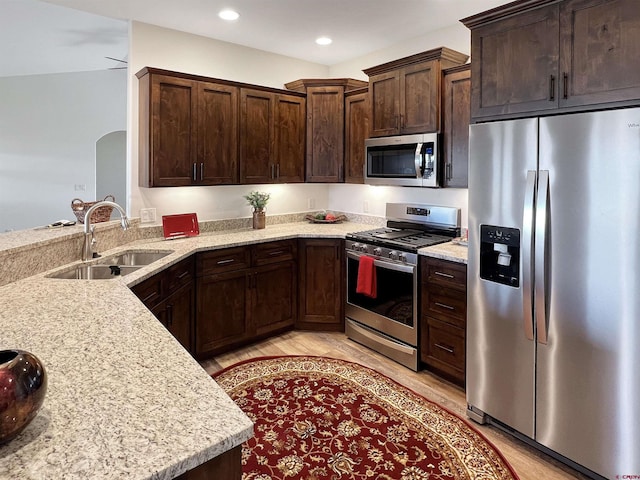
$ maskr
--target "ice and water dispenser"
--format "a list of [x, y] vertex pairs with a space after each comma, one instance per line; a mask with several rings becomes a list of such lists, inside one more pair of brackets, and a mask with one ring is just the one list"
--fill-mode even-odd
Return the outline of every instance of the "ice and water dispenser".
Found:
[[480, 277], [486, 280], [515, 287], [519, 287], [520, 281], [520, 230], [512, 228], [488, 225], [480, 225]]

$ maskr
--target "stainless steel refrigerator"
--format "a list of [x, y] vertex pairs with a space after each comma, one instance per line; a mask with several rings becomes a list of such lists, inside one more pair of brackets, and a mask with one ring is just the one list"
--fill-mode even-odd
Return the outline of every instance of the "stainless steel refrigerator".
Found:
[[516, 435], [532, 441], [602, 477], [613, 479], [640, 473], [640, 108], [633, 108], [481, 124], [470, 126], [467, 366], [467, 396], [469, 417], [477, 421], [489, 421], [514, 431]]

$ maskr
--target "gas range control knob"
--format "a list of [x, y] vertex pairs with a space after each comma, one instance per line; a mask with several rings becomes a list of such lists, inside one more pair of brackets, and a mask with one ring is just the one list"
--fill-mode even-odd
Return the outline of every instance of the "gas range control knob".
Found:
[[382, 254], [382, 249], [379, 247], [377, 247], [373, 249], [373, 254], [379, 256]]
[[356, 242], [355, 242], [350, 245], [350, 249], [355, 250], [353, 251], [358, 251], [360, 246], [360, 244]]
[[399, 255], [397, 251], [393, 250], [392, 250], [388, 252], [388, 257], [393, 260], [397, 260], [399, 259]]
[[399, 253], [398, 256], [398, 260], [401, 261], [406, 262], [407, 260], [406, 254], [402, 253]]

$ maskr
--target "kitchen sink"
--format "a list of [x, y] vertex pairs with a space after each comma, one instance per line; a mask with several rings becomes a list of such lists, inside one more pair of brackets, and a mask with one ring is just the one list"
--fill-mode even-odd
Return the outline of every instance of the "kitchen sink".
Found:
[[75, 265], [77, 266], [48, 275], [49, 278], [66, 279], [83, 279], [87, 280], [108, 279], [126, 275], [152, 263], [165, 257], [174, 252], [170, 251], [151, 252], [149, 251], [127, 251], [98, 260], [96, 263]]
[[163, 258], [172, 253], [171, 251], [152, 252], [146, 251], [126, 251], [113, 256], [107, 257], [98, 261], [97, 263], [103, 265], [134, 266], [145, 266]]
[[49, 275], [49, 278], [68, 279], [84, 279], [88, 280], [105, 279], [110, 279], [118, 276], [122, 276], [142, 268], [142, 265], [133, 266], [129, 265], [125, 266], [94, 264], [89, 265], [85, 264], [78, 265], [71, 269], [65, 270]]

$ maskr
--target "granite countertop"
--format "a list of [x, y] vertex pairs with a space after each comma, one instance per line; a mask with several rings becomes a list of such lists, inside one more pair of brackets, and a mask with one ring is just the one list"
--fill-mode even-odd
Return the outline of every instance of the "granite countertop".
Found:
[[170, 479], [233, 448], [252, 436], [252, 423], [128, 288], [198, 251], [288, 238], [313, 237], [343, 238], [349, 232], [371, 229], [371, 225], [346, 222], [341, 224], [296, 223], [270, 226], [263, 230], [242, 230], [168, 241], [162, 239], [140, 240], [101, 253], [105, 256], [132, 249], [172, 251], [170, 255], [126, 276], [108, 280], [81, 281], [46, 278], [51, 272], [67, 269], [69, 265], [23, 279], [0, 287], [3, 307], [0, 311], [0, 349], [20, 348], [35, 354], [45, 365], [48, 375], [48, 389], [44, 404], [34, 421], [17, 437], [0, 448], [0, 478], [41, 479], [114, 479]]
[[427, 256], [444, 260], [467, 264], [468, 250], [467, 246], [456, 244], [452, 242], [445, 243], [423, 248], [418, 251], [419, 255]]

